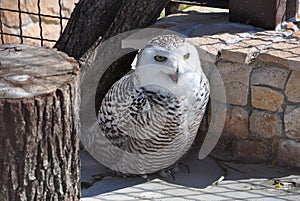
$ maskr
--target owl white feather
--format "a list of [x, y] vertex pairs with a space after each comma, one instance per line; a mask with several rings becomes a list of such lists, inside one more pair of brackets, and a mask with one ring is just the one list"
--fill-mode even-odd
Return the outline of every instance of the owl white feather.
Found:
[[102, 146], [97, 147], [97, 154], [101, 155], [100, 160], [104, 165], [114, 170], [127, 174], [147, 174], [156, 172], [169, 167], [181, 158], [190, 148], [196, 136], [198, 128], [203, 117], [209, 96], [209, 84], [205, 75], [202, 71], [197, 49], [182, 37], [175, 35], [163, 35], [155, 38], [148, 42], [145, 48], [139, 52], [135, 71], [123, 77], [113, 85], [104, 98], [101, 104], [98, 115], [98, 119], [100, 130], [97, 137], [98, 141], [101, 141]]

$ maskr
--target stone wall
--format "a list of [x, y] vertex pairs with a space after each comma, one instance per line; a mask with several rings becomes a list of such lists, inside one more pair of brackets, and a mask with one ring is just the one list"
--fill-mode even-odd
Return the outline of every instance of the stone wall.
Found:
[[[300, 167], [300, 58], [300, 44], [299, 40], [286, 38], [281, 33], [269, 31], [267, 32], [259, 32], [255, 34], [238, 34], [234, 35], [228, 34], [205, 36], [193, 39], [196, 45], [207, 50], [212, 55], [216, 55], [219, 49], [219, 58], [217, 62], [217, 66], [222, 77], [226, 91], [227, 101], [227, 116], [222, 136], [215, 151], [223, 153], [222, 155], [234, 159], [269, 161], [274, 164], [287, 165], [293, 167]], [[234, 40], [237, 41], [229, 44], [224, 41]]]
[[[2, 28], [3, 32], [13, 34], [20, 34], [19, 21], [19, 12], [5, 11], [1, 10], [0, 15], [2, 23]], [[39, 18], [37, 15], [27, 14], [21, 14], [22, 26], [22, 35], [26, 36], [30, 36], [40, 38], [40, 33]], [[41, 21], [43, 38], [53, 40], [57, 40], [60, 35], [60, 19], [56, 18], [46, 17], [41, 17]], [[46, 1], [41, 1], [40, 6], [40, 10], [41, 14], [53, 16], [60, 16], [59, 0], [48, 0]], [[61, 4], [62, 14], [63, 17], [69, 18], [72, 11], [75, 6], [75, 3], [79, 0], [61, 0]], [[38, 13], [38, 8], [37, 4], [38, 0], [21, 0], [20, 9], [27, 12]], [[2, 0], [0, 3], [0, 8], [15, 10], [18, 10], [18, 0]], [[4, 43], [19, 43], [21, 42], [20, 38], [13, 36], [3, 35]], [[40, 40], [33, 39], [23, 38], [23, 44], [41, 45]], [[56, 42], [44, 42], [44, 46], [53, 46]], [[62, 22], [64, 28], [67, 23], [66, 18]], [[0, 45], [2, 42], [0, 39]]]

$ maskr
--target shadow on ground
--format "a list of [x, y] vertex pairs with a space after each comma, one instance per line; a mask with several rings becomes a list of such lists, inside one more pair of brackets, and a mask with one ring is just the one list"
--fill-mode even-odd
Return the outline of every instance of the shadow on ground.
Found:
[[[81, 154], [82, 168], [82, 183], [90, 182], [91, 187], [82, 190], [82, 196], [83, 200], [117, 200], [152, 199], [166, 200], [175, 198], [178, 200], [206, 200], [211, 199], [215, 200], [250, 199], [266, 199], [295, 200], [300, 194], [300, 187], [286, 187], [276, 188], [274, 184], [274, 179], [279, 179], [284, 182], [294, 182], [298, 185], [300, 181], [300, 172], [294, 172], [280, 168], [276, 168], [269, 165], [261, 164], [247, 164], [217, 161], [211, 157], [201, 160], [197, 160], [194, 154], [190, 154], [188, 158], [181, 161], [190, 168], [190, 174], [185, 166], [179, 166], [179, 172], [175, 172], [175, 180], [171, 177], [163, 178], [157, 174], [149, 175], [149, 181], [141, 177], [132, 177], [124, 178], [116, 176], [107, 176], [107, 169], [92, 158], [86, 151]], [[223, 176], [227, 177], [217, 185], [212, 184]], [[95, 177], [98, 177], [98, 181], [91, 182]]]

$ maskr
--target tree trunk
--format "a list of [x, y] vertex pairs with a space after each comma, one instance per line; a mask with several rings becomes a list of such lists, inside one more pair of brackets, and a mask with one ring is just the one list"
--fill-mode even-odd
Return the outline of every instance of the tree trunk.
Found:
[[108, 29], [121, 5], [122, 1], [120, 0], [80, 0], [77, 4], [65, 29], [62, 35], [59, 39], [54, 47], [66, 53], [70, 56], [74, 57], [75, 59], [79, 59], [99, 37], [104, 35], [107, 29]]
[[[169, 2], [171, 0], [148, 0], [150, 1], [139, 0], [81, 0], [76, 6], [69, 21], [65, 30], [60, 38], [56, 43], [55, 47], [78, 60], [80, 59], [82, 72], [86, 71], [94, 61], [95, 57], [91, 55], [97, 55], [98, 50], [97, 46], [109, 38], [128, 31], [149, 26], [155, 22], [159, 16], [161, 12]], [[120, 41], [116, 41], [113, 48], [112, 46], [106, 48], [105, 52], [101, 52], [101, 63], [97, 64], [102, 66], [104, 72], [108, 69], [109, 74], [105, 74], [109, 79], [105, 79], [105, 83], [101, 82], [100, 81], [96, 94], [95, 112], [97, 113], [102, 99], [113, 83], [129, 71], [131, 67], [130, 65], [135, 57], [135, 53], [131, 53], [121, 58], [117, 59], [114, 63], [107, 67], [105, 60], [113, 54], [118, 55], [116, 52], [121, 50], [119, 45]], [[98, 78], [102, 78], [100, 74]]]
[[81, 58], [86, 51], [100, 38], [99, 42], [100, 42], [118, 34], [135, 29], [146, 27], [154, 23], [159, 16], [164, 7], [165, 7], [170, 0], [151, 0], [147, 1], [143, 0], [81, 0], [76, 6], [67, 26], [61, 37], [56, 43], [55, 47], [73, 57], [77, 59]]
[[169, 0], [147, 0], [149, 1], [141, 0], [124, 0], [113, 22], [104, 36], [104, 39], [107, 39], [118, 34], [135, 29], [148, 27], [155, 22], [160, 15], [161, 12], [166, 6], [169, 2]]
[[4, 201], [57, 200], [80, 200], [80, 170], [79, 147], [79, 73], [77, 62], [67, 57], [64, 53], [45, 48], [20, 45], [1, 45], [0, 50], [0, 170], [0, 200]]

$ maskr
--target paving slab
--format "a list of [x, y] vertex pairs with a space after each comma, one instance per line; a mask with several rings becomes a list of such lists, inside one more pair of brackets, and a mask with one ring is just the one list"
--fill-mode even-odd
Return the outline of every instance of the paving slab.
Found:
[[[95, 201], [140, 200], [159, 200], [163, 201], [174, 200], [196, 200], [286, 200], [299, 200], [300, 196], [300, 172], [288, 170], [282, 168], [264, 164], [253, 164], [242, 163], [238, 161], [227, 161], [217, 160], [212, 157], [208, 157], [203, 160], [196, 159], [196, 154], [189, 154], [187, 158], [181, 162], [190, 168], [190, 173], [185, 166], [179, 166], [179, 171], [174, 174], [175, 180], [171, 176], [163, 177], [157, 174], [149, 175], [148, 180], [139, 176], [124, 178], [120, 176], [109, 176], [108, 170], [92, 158], [87, 152], [82, 152], [82, 182], [86, 183], [90, 182], [91, 186], [82, 190], [82, 201]], [[275, 180], [280, 180], [282, 185], [275, 185]], [[98, 175], [99, 181], [92, 182]]]

